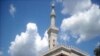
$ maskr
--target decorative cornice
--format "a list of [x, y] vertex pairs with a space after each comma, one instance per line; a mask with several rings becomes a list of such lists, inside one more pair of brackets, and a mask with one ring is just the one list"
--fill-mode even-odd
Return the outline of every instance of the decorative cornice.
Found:
[[73, 46], [66, 45], [68, 46], [63, 45], [59, 45], [50, 50], [46, 50], [43, 54], [43, 56], [44, 56], [51, 53], [56, 51], [59, 50], [63, 50], [67, 51], [71, 53], [72, 52], [76, 53], [80, 55], [87, 56], [89, 56], [89, 54], [81, 50], [80, 49]]

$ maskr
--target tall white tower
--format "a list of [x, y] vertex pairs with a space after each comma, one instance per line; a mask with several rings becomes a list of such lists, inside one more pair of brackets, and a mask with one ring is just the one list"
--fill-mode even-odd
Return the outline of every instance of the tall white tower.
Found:
[[57, 38], [58, 29], [55, 24], [55, 22], [56, 16], [55, 11], [54, 7], [55, 9], [55, 5], [54, 0], [51, 5], [51, 9], [52, 9], [50, 17], [51, 18], [51, 22], [50, 26], [48, 30], [48, 35], [49, 35], [48, 39], [49, 43], [49, 48], [50, 50], [56, 46]]

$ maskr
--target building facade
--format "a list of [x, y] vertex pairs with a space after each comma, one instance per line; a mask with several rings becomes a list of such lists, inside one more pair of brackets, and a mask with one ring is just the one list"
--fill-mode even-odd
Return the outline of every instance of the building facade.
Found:
[[82, 51], [75, 47], [71, 46], [67, 46], [61, 45], [62, 46], [58, 46], [52, 49], [47, 52], [44, 53], [43, 56], [90, 56], [88, 54]]

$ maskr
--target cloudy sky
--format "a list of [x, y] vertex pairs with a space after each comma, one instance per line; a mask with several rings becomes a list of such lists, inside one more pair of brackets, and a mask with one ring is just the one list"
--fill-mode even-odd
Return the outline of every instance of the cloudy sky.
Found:
[[[0, 3], [0, 56], [38, 56], [42, 50], [47, 50], [48, 48], [48, 37], [47, 30], [50, 24], [50, 18], [51, 6], [50, 8], [51, 2], [53, 0], [8, 0], [1, 0]], [[97, 44], [100, 43], [100, 1], [98, 0], [55, 0], [56, 20], [56, 25], [59, 29], [58, 40], [58, 45], [62, 45], [60, 44], [67, 45], [71, 45], [80, 49], [87, 52], [90, 56], [94, 56], [94, 55], [93, 51]]]

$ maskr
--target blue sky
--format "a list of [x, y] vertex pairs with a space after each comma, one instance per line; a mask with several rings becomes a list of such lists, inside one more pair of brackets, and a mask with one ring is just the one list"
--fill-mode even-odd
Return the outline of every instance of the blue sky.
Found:
[[[14, 39], [17, 39], [16, 35], [19, 35], [18, 39], [19, 38], [20, 40], [22, 37], [22, 32], [27, 33], [26, 31], [30, 31], [31, 30], [39, 35], [42, 39], [39, 39], [40, 42], [42, 42], [46, 41], [45, 38], [45, 32], [48, 28], [50, 24], [50, 16], [51, 8], [50, 6], [51, 0], [16, 0], [1, 0], [0, 3], [0, 52], [2, 52], [2, 56], [10, 56], [12, 53], [15, 56], [19, 56], [15, 54], [17, 53], [18, 54], [16, 51], [14, 54], [14, 50], [18, 49], [15, 47], [16, 49], [10, 49], [9, 47], [13, 48], [12, 47], [15, 45], [10, 42], [14, 42], [15, 44], [16, 47], [18, 44], [16, 44], [17, 40]], [[59, 36], [58, 41], [60, 43], [64, 43], [66, 46], [66, 44], [75, 46], [84, 51], [85, 51], [91, 55], [89, 56], [94, 56], [94, 55], [93, 51], [96, 46], [99, 41], [100, 43], [100, 23], [96, 23], [97, 21], [96, 22], [94, 19], [90, 19], [92, 18], [91, 15], [93, 12], [93, 18], [95, 18], [100, 22], [100, 1], [98, 0], [87, 0], [89, 1], [84, 0], [87, 2], [91, 2], [89, 6], [88, 3], [86, 3], [87, 7], [86, 5], [83, 9], [84, 2], [81, 7], [80, 3], [85, 1], [78, 1], [78, 0], [76, 2], [74, 1], [70, 1], [68, 2], [68, 0], [60, 1], [57, 0], [56, 3], [55, 7], [56, 15], [56, 24], [59, 29], [59, 33], [60, 32], [58, 36]], [[80, 17], [81, 17], [80, 13], [86, 18], [90, 21], [89, 22], [85, 24], [82, 23], [82, 25], [80, 23], [82, 19], [84, 23], [86, 20], [81, 18], [80, 20]], [[78, 2], [80, 6], [74, 5], [76, 6], [72, 6], [75, 4], [71, 4], [75, 2], [76, 3]], [[43, 48], [47, 46], [49, 44], [45, 43], [43, 47], [42, 45]], [[40, 49], [42, 43], [41, 44], [40, 43], [37, 45]], [[70, 22], [71, 22], [74, 21], [74, 22], [73, 26]], [[81, 40], [77, 41], [79, 40], [77, 39], [81, 39], [82, 38], [83, 38], [82, 43]], [[79, 22], [80, 25], [76, 25], [78, 24], [75, 22]], [[28, 33], [29, 35], [34, 36], [36, 35], [30, 35], [32, 34]], [[34, 49], [34, 54], [37, 53]], [[26, 25], [31, 25], [32, 27], [29, 26], [29, 27]], [[76, 29], [72, 29], [75, 27], [78, 28]], [[81, 32], [77, 32], [80, 30], [77, 29], [79, 29], [83, 29], [79, 31]], [[79, 18], [74, 20], [73, 18]], [[35, 39], [31, 41], [35, 42]], [[10, 53], [8, 53], [8, 50], [10, 50]], [[91, 26], [89, 25], [94, 25], [96, 26]], [[84, 35], [85, 37], [80, 37]], [[70, 4], [68, 6], [67, 2], [68, 3]], [[70, 19], [69, 21], [66, 19]], [[94, 21], [92, 23], [92, 20], [94, 20]], [[60, 35], [62, 36], [64, 37], [60, 37]], [[77, 42], [79, 42], [81, 43], [79, 43], [77, 44]], [[89, 31], [87, 29], [88, 27]], [[25, 47], [23, 46], [22, 46], [23, 48]], [[21, 51], [19, 49], [17, 50]], [[77, 8], [79, 9], [74, 9]], [[95, 8], [97, 9], [92, 9]], [[81, 27], [79, 28], [76, 27]], [[25, 33], [24, 35], [26, 36]], [[77, 37], [72, 37], [75, 36]], [[82, 26], [83, 28], [81, 28]], [[28, 42], [27, 40], [26, 42]], [[25, 46], [27, 46], [26, 44]], [[22, 51], [21, 53], [23, 53]], [[85, 14], [87, 15], [84, 15]], [[69, 25], [71, 26], [68, 26]], [[30, 29], [27, 29], [28, 28]], [[37, 29], [39, 30], [36, 30]], [[63, 33], [65, 34], [62, 34]], [[75, 34], [72, 34], [73, 33]], [[24, 40], [22, 42], [25, 40], [21, 39]], [[18, 47], [19, 48], [19, 45]]]

